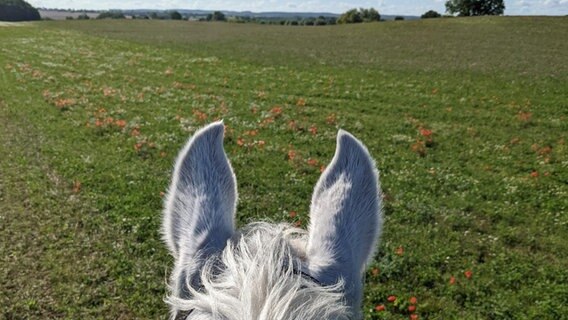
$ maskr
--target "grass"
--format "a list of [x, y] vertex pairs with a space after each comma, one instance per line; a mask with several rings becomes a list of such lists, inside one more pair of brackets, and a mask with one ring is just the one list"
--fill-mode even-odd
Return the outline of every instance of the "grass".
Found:
[[[32, 318], [165, 318], [165, 281], [171, 262], [158, 235], [162, 193], [168, 183], [172, 161], [188, 136], [198, 127], [222, 117], [228, 126], [225, 145], [237, 175], [240, 198], [237, 218], [240, 225], [259, 219], [307, 224], [310, 194], [322, 167], [332, 158], [336, 129], [345, 128], [365, 142], [379, 165], [385, 198], [386, 225], [378, 254], [368, 271], [364, 307], [366, 319], [408, 319], [409, 298], [417, 297], [417, 314], [424, 319], [503, 319], [520, 318], [561, 319], [567, 312], [567, 229], [568, 155], [566, 144], [568, 105], [566, 54], [567, 18], [500, 18], [444, 19], [316, 28], [151, 21], [123, 21], [43, 22], [21, 27], [0, 27], [0, 129], [0, 246], [1, 250], [0, 277], [0, 317], [7, 319]], [[384, 304], [386, 311], [374, 310]]]

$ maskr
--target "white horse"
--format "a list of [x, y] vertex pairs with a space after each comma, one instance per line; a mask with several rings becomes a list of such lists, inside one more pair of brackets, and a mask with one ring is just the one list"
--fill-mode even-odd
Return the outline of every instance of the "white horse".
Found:
[[189, 140], [177, 158], [172, 180], [165, 202], [162, 231], [166, 243], [175, 260], [167, 301], [170, 306], [172, 319], [211, 320], [263, 320], [360, 319], [365, 266], [373, 256], [382, 227], [381, 201], [378, 173], [366, 147], [348, 132], [340, 130], [337, 136], [337, 148], [333, 159], [318, 181], [312, 196], [308, 231], [282, 224], [254, 223], [236, 232], [234, 220], [237, 199], [236, 180], [223, 148], [224, 124], [216, 122], [201, 129]]

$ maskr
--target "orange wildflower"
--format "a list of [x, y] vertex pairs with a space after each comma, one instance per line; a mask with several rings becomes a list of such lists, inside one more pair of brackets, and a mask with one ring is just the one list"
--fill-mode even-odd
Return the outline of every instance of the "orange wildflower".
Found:
[[246, 130], [245, 135], [253, 136], [256, 136], [258, 134], [258, 130], [249, 130], [251, 131], [247, 131]]
[[400, 246], [396, 249], [395, 253], [400, 256], [402, 256], [404, 253], [404, 248], [401, 246]]
[[544, 156], [550, 154], [552, 152], [552, 148], [550, 146], [547, 146], [543, 147], [538, 150], [538, 154], [542, 156]]
[[336, 114], [334, 113], [329, 114], [326, 118], [326, 122], [328, 125], [332, 125], [336, 124], [337, 118], [336, 119]]
[[432, 130], [427, 129], [423, 128], [419, 128], [421, 129], [419, 130], [421, 135], [426, 138], [430, 138], [433, 132], [432, 131]]
[[194, 110], [193, 113], [196, 118], [200, 121], [205, 121], [207, 118], [207, 114], [198, 110]]
[[262, 121], [261, 126], [265, 126], [269, 124], [274, 123], [274, 118], [270, 117], [268, 118], [266, 118]]
[[314, 167], [318, 165], [318, 161], [316, 159], [310, 158], [307, 160], [307, 164], [311, 166], [315, 166]]
[[289, 160], [293, 160], [296, 158], [296, 154], [297, 155], [295, 150], [291, 149], [288, 152], [288, 158]]
[[126, 121], [121, 119], [120, 120], [116, 120], [115, 124], [119, 127], [122, 128], [124, 128], [126, 125]]
[[104, 88], [103, 89], [103, 93], [105, 97], [106, 95], [106, 97], [114, 95], [116, 91], [115, 89], [107, 87], [106, 87]]
[[422, 157], [426, 156], [426, 150], [425, 145], [423, 141], [417, 141], [417, 142], [411, 145], [411, 150], [416, 153], [420, 156]]
[[385, 311], [386, 308], [385, 307], [383, 304], [379, 304], [381, 305], [376, 305], [375, 308], [375, 310], [379, 312], [384, 311]]
[[317, 127], [313, 124], [314, 125], [310, 126], [309, 130], [312, 135], [316, 135], [317, 133]]
[[293, 131], [297, 130], [297, 126], [296, 121], [292, 120], [288, 122], [288, 128], [291, 130], [295, 130]]
[[532, 113], [530, 112], [524, 112], [520, 111], [517, 116], [519, 121], [524, 122], [528, 122], [530, 121], [532, 117]]
[[77, 180], [75, 180], [73, 184], [73, 193], [79, 193], [79, 192], [81, 189], [81, 182]]

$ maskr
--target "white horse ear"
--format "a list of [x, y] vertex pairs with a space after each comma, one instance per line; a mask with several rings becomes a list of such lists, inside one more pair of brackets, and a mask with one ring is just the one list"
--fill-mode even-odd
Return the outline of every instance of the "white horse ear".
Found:
[[349, 133], [340, 130], [337, 136], [337, 148], [333, 159], [318, 181], [312, 197], [310, 217], [309, 234], [307, 249], [308, 265], [310, 273], [323, 284], [333, 284], [343, 279], [345, 284], [346, 301], [355, 308], [359, 308], [361, 302], [362, 288], [362, 277], [366, 263], [372, 258], [382, 227], [381, 200], [377, 169], [365, 146]]
[[174, 294], [181, 296], [187, 295], [187, 285], [197, 285], [202, 261], [207, 256], [223, 250], [234, 231], [234, 219], [237, 195], [235, 176], [223, 148], [224, 126], [222, 122], [216, 122], [196, 132], [180, 153], [177, 158], [170, 187], [166, 196], [162, 227], [163, 238], [175, 260], [174, 272], [172, 276]]

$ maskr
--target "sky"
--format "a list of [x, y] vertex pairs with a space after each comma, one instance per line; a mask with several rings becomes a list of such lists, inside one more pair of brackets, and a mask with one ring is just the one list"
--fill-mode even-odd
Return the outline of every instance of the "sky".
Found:
[[[434, 10], [441, 13], [445, 12], [444, 0], [379, 0], [375, 1], [327, 0], [249, 0], [245, 1], [223, 0], [199, 0], [195, 1], [187, 0], [131, 0], [115, 1], [101, 0], [97, 1], [77, 0], [28, 0], [29, 3], [36, 7], [70, 9], [94, 9], [98, 10], [113, 9], [192, 9], [250, 11], [258, 12], [267, 11], [307, 12], [322, 12], [341, 13], [356, 7], [362, 7], [366, 8], [373, 7], [383, 14], [412, 15], [420, 15], [429, 10]], [[505, 15], [568, 15], [568, 0], [505, 0]]]

